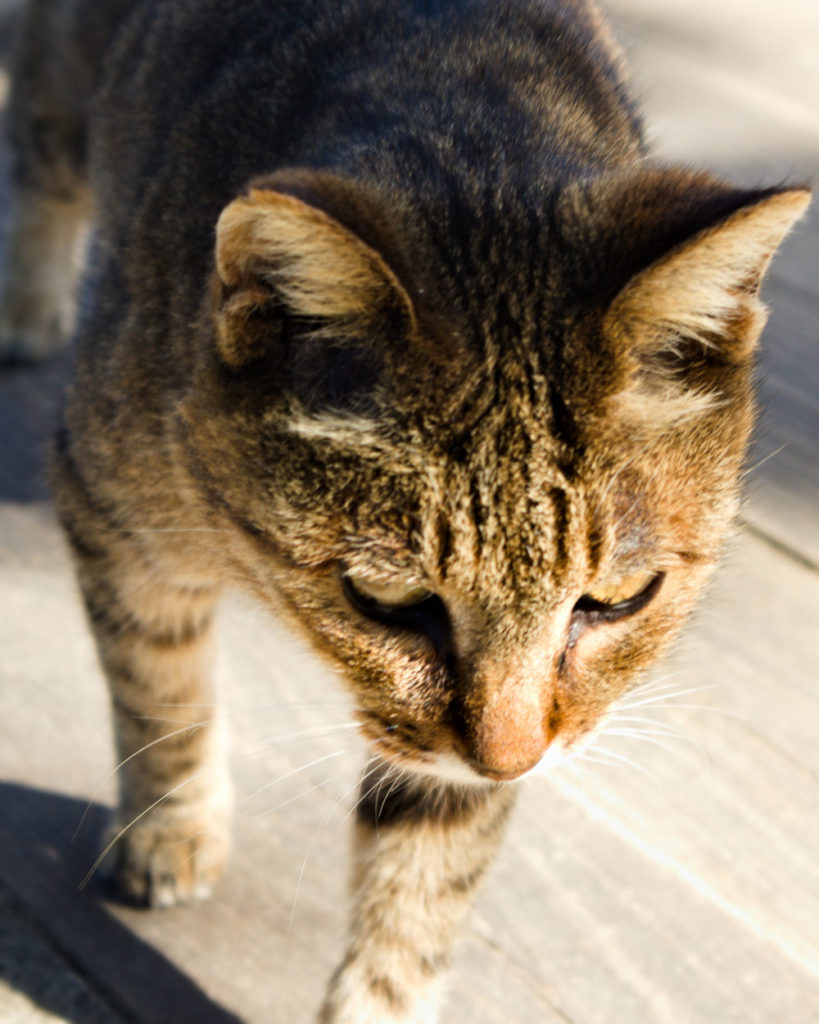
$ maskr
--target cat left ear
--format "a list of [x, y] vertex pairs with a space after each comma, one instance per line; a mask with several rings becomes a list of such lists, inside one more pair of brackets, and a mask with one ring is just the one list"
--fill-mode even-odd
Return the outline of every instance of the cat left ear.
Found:
[[680, 245], [636, 275], [615, 298], [604, 319], [603, 331], [631, 361], [630, 385], [615, 398], [624, 411], [658, 422], [667, 422], [705, 410], [720, 400], [719, 387], [709, 387], [701, 372], [699, 380], [691, 384], [692, 367], [746, 364], [763, 328], [767, 312], [758, 295], [763, 276], [777, 247], [810, 202], [810, 192], [802, 188], [765, 194]]
[[221, 212], [216, 229], [216, 268], [221, 287], [217, 315], [220, 351], [224, 361], [235, 368], [260, 355], [269, 344], [275, 319], [289, 316], [323, 329], [334, 338], [357, 337], [384, 321], [412, 323], [412, 305], [405, 291], [381, 255], [324, 210], [290, 194], [266, 188], [253, 188], [233, 201]]

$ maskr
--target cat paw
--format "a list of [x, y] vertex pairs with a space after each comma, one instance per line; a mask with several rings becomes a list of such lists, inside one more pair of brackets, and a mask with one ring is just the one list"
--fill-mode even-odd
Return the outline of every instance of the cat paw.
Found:
[[50, 317], [46, 317], [29, 314], [24, 303], [18, 296], [12, 301], [6, 300], [0, 313], [0, 366], [30, 365], [41, 362], [60, 352], [65, 346], [64, 338], [65, 330], [62, 318], [56, 314]]
[[[118, 838], [113, 846], [109, 871], [117, 892], [129, 902], [154, 908], [163, 908], [186, 902], [208, 898], [226, 862], [229, 846], [227, 829], [212, 822], [197, 822], [190, 820], [170, 821], [161, 819], [154, 821], [138, 822]], [[111, 835], [116, 836], [120, 829], [114, 829]]]
[[369, 971], [361, 969], [363, 965], [354, 963], [343, 965], [331, 981], [326, 999], [317, 1017], [316, 1024], [435, 1024], [439, 1019], [441, 988], [439, 980], [423, 983], [421, 991], [414, 991], [412, 982], [408, 985], [398, 978], [390, 978], [375, 967]]

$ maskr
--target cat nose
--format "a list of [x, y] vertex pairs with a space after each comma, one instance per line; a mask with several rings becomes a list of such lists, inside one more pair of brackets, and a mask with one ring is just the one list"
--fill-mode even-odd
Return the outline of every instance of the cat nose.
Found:
[[539, 763], [549, 743], [539, 726], [528, 727], [521, 723], [505, 721], [501, 723], [483, 723], [483, 727], [474, 742], [474, 756], [469, 759], [472, 768], [485, 777], [497, 781], [511, 781], [525, 774]]
[[525, 766], [510, 770], [499, 770], [470, 759], [470, 766], [479, 774], [492, 781], [502, 782], [507, 781], [512, 781], [524, 775], [538, 764], [542, 756], [541, 754], [532, 763]]
[[511, 679], [484, 691], [483, 698], [477, 705], [473, 705], [469, 731], [469, 760], [472, 767], [481, 774], [496, 781], [510, 781], [530, 771], [541, 759], [549, 744], [548, 730], [544, 723], [543, 696], [539, 687], [523, 684], [518, 680]]

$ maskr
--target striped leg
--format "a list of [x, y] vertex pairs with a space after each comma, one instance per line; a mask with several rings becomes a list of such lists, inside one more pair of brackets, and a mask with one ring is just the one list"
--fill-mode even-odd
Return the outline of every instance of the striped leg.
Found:
[[394, 786], [394, 770], [382, 764], [383, 784], [373, 786], [373, 774], [369, 774], [363, 787], [370, 791], [360, 804], [356, 835], [357, 853], [354, 908], [349, 949], [330, 986], [318, 1024], [432, 1024], [436, 1021], [442, 976], [446, 968], [457, 929], [470, 907], [476, 887], [494, 855], [515, 796], [512, 787], [490, 786], [466, 789], [417, 778]]
[[[215, 595], [153, 585], [132, 575], [118, 578], [117, 587], [81, 571], [85, 599], [111, 690], [119, 771], [119, 803], [113, 836], [119, 835], [115, 849], [115, 876], [119, 889], [130, 898], [156, 907], [207, 896], [226, 859], [231, 798], [226, 771], [226, 748], [223, 721], [217, 715], [211, 683], [212, 644], [210, 620]], [[125, 592], [139, 589], [139, 601], [128, 600]]]
[[155, 907], [206, 896], [227, 855], [231, 795], [227, 772], [223, 723], [216, 713], [211, 675], [212, 649], [211, 618], [216, 598], [216, 590], [182, 585], [160, 578], [135, 540], [100, 525], [100, 510], [77, 504], [82, 489], [66, 458], [56, 468], [61, 517], [74, 553], [80, 585], [111, 694], [119, 772], [119, 805], [112, 834], [115, 881], [124, 896]]
[[9, 237], [6, 273], [0, 297], [0, 362], [31, 362], [46, 358], [59, 350], [73, 328], [76, 297], [83, 258], [82, 245], [90, 208], [86, 191], [78, 186], [71, 195], [53, 197], [30, 189], [20, 189], [16, 197]]

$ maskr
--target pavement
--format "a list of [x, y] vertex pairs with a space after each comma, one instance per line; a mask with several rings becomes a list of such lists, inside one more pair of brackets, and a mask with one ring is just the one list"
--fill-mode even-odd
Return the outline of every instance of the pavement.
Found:
[[[806, 1024], [819, 1019], [819, 687], [819, 345], [819, 207], [818, 203], [776, 260], [765, 291], [773, 310], [760, 355], [761, 420], [751, 456], [742, 521], [720, 577], [689, 635], [662, 673], [677, 681], [679, 696], [645, 712], [674, 737], [610, 737], [607, 764], [528, 782], [506, 842], [460, 946], [444, 1021], [497, 1024]], [[5, 1024], [307, 1024], [342, 948], [345, 922], [349, 810], [363, 749], [339, 727], [347, 720], [338, 686], [295, 639], [239, 598], [229, 601], [220, 624], [221, 677], [232, 730], [232, 765], [240, 803], [229, 870], [209, 903], [150, 913], [116, 904], [97, 875], [82, 889], [115, 795], [107, 698], [44, 481], [43, 460], [68, 361], [62, 357], [36, 369], [0, 373], [0, 929], [0, 1023]], [[750, 182], [811, 179], [819, 167], [819, 7], [811, 0], [749, 5], [739, 0], [617, 0], [610, 5], [660, 155]], [[8, 15], [15, 4], [0, 2], [0, 54], [8, 43]], [[9, 204], [0, 187], [0, 217]]]

